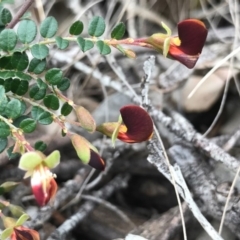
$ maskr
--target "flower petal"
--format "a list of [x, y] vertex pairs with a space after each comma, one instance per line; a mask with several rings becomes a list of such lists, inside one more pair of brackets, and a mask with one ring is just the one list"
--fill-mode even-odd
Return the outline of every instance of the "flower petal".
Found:
[[94, 152], [91, 148], [90, 150], [90, 160], [88, 164], [92, 167], [98, 170], [99, 170], [103, 171], [105, 168], [105, 163], [98, 153]]
[[53, 177], [53, 175], [49, 170], [49, 169], [41, 165], [36, 169], [34, 171], [32, 175], [31, 180], [32, 191], [38, 204], [41, 206], [42, 206], [46, 205], [49, 201], [55, 197], [57, 190], [57, 184]]
[[178, 36], [181, 41], [181, 45], [179, 47], [185, 54], [190, 55], [197, 55], [201, 53], [203, 47], [206, 40], [207, 34], [208, 32], [204, 24], [204, 23], [199, 20], [195, 19], [188, 19], [178, 23]]
[[18, 227], [14, 228], [14, 234], [12, 235], [12, 239], [21, 240], [40, 240], [39, 233], [36, 231], [35, 230], [20, 226], [21, 227]]
[[184, 65], [190, 69], [194, 67], [200, 55], [201, 54], [193, 55], [188, 55], [180, 49], [180, 47], [175, 46], [171, 46], [170, 50], [169, 51], [169, 55], [176, 60], [177, 60]]
[[[153, 131], [153, 123], [151, 118], [147, 112], [142, 108], [138, 106], [134, 105], [128, 105], [121, 108], [120, 111], [123, 121], [127, 128], [127, 131], [121, 131], [120, 127], [118, 138], [126, 142], [140, 142], [148, 140], [152, 135]], [[122, 134], [122, 139], [121, 137]]]

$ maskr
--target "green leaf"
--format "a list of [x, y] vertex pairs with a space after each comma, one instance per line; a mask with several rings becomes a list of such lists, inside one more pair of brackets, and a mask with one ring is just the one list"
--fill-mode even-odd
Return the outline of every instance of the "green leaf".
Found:
[[48, 108], [52, 109], [53, 110], [58, 110], [59, 106], [59, 99], [53, 94], [48, 94], [50, 95], [46, 95], [43, 101], [45, 106]]
[[1, 122], [0, 120], [0, 136], [1, 138], [5, 138], [9, 136], [11, 132], [10, 128], [5, 122]]
[[54, 151], [44, 159], [44, 163], [45, 163], [47, 167], [51, 169], [56, 167], [60, 162], [60, 152], [57, 150]]
[[33, 119], [27, 118], [29, 119], [25, 119], [20, 123], [20, 127], [24, 132], [25, 133], [29, 133], [33, 132], [36, 128], [36, 121]]
[[28, 72], [32, 72], [36, 74], [41, 74], [46, 68], [46, 59], [41, 59], [33, 58], [30, 62], [28, 70]]
[[82, 33], [84, 26], [82, 22], [78, 20], [72, 24], [69, 30], [69, 33], [72, 35], [80, 35]]
[[11, 62], [12, 68], [18, 70], [18, 71], [22, 71], [26, 69], [29, 63], [28, 57], [26, 53], [24, 52], [14, 52], [14, 53], [11, 58]]
[[27, 44], [31, 43], [35, 38], [37, 34], [37, 27], [34, 21], [27, 19], [20, 21], [20, 23], [17, 30], [17, 34], [19, 39], [22, 43]]
[[[13, 124], [15, 126], [18, 128], [20, 127], [20, 123], [24, 120], [29, 118], [29, 116], [23, 115], [19, 116], [18, 118], [14, 119]], [[23, 102], [22, 100], [21, 102]]]
[[98, 16], [95, 16], [90, 22], [88, 29], [88, 32], [90, 36], [100, 37], [104, 32], [105, 30], [105, 21], [102, 17]]
[[4, 113], [8, 118], [13, 119], [14, 119], [20, 116], [21, 114], [21, 104], [20, 100], [16, 99], [11, 99], [8, 103], [5, 109]]
[[31, 47], [31, 52], [33, 56], [34, 57], [38, 59], [43, 59], [47, 57], [49, 53], [49, 50], [47, 46], [45, 45], [36, 44]]
[[38, 88], [40, 87], [36, 84], [34, 84], [31, 88], [29, 92], [29, 96], [33, 99], [36, 100], [40, 100], [44, 98], [46, 94], [46, 88]]
[[40, 124], [45, 125], [51, 124], [53, 120], [52, 115], [48, 112], [45, 111], [41, 108], [37, 106], [33, 106], [31, 112], [32, 118], [39, 122]]
[[28, 90], [29, 82], [25, 80], [14, 79], [11, 83], [11, 91], [16, 94], [20, 96], [23, 96]]
[[66, 49], [69, 45], [69, 41], [65, 39], [64, 39], [61, 37], [57, 36], [56, 38], [55, 36], [56, 43], [58, 48], [62, 50]]
[[38, 78], [37, 81], [38, 87], [41, 89], [47, 89], [47, 84], [46, 83], [41, 80], [43, 79]]
[[12, 69], [12, 62], [11, 64], [12, 57], [10, 56], [5, 56], [1, 58], [0, 59], [0, 68], [3, 69]]
[[46, 72], [45, 77], [46, 81], [53, 85], [57, 85], [61, 80], [63, 76], [63, 73], [61, 69], [55, 68], [51, 68], [53, 69], [50, 69]]
[[84, 52], [85, 52], [91, 49], [91, 47], [92, 49], [94, 45], [92, 41], [88, 40], [83, 39], [85, 38], [79, 37], [77, 39], [78, 46], [79, 45], [81, 50]]
[[31, 76], [25, 73], [16, 71], [15, 73], [14, 71], [14, 77], [18, 78], [22, 80], [26, 80], [29, 81], [33, 78]]
[[27, 108], [26, 104], [23, 100], [19, 101], [21, 102], [21, 114], [22, 116], [25, 112]]
[[2, 188], [4, 192], [5, 193], [9, 192], [15, 188], [19, 183], [18, 182], [8, 181], [9, 182], [4, 182], [4, 183], [0, 185], [0, 188]]
[[65, 77], [66, 78], [62, 78], [60, 82], [57, 84], [57, 88], [61, 91], [64, 91], [68, 89], [70, 85], [70, 80], [69, 79]]
[[35, 143], [34, 146], [35, 150], [37, 150], [43, 152], [46, 150], [47, 146], [43, 141], [39, 141]]
[[69, 115], [71, 112], [73, 108], [73, 107], [66, 102], [65, 102], [62, 107], [61, 110], [61, 114], [65, 116]]
[[1, 137], [0, 140], [0, 153], [2, 153], [5, 149], [6, 148], [8, 143], [8, 139], [5, 137]]
[[4, 81], [5, 92], [7, 92], [11, 91], [11, 87], [13, 79], [11, 78], [7, 79]]
[[14, 49], [16, 45], [17, 41], [17, 36], [14, 30], [10, 29], [4, 29], [0, 34], [0, 48], [4, 50], [5, 51], [10, 51]]
[[125, 32], [125, 27], [124, 23], [121, 22], [117, 24], [113, 29], [111, 33], [111, 38], [119, 40], [120, 39], [124, 36]]
[[18, 153], [13, 153], [14, 146], [11, 146], [11, 147], [7, 149], [7, 155], [9, 159], [10, 160], [14, 159], [20, 156], [20, 154]]
[[19, 161], [19, 163], [18, 167], [23, 170], [26, 171], [34, 170], [35, 167], [42, 163], [43, 159], [43, 155], [41, 155], [41, 153], [33, 151], [29, 151], [31, 152], [27, 152], [22, 155]]
[[4, 25], [9, 24], [7, 23], [11, 22], [12, 18], [12, 14], [11, 13], [8, 9], [4, 8], [1, 10], [0, 17], [0, 22]]
[[100, 54], [105, 55], [110, 54], [111, 52], [111, 48], [105, 43], [101, 40], [100, 40], [98, 41], [97, 41], [96, 45], [100, 53]]
[[40, 33], [42, 37], [46, 38], [50, 38], [54, 36], [57, 32], [58, 28], [58, 24], [55, 18], [53, 17], [48, 17], [41, 23], [40, 28]]

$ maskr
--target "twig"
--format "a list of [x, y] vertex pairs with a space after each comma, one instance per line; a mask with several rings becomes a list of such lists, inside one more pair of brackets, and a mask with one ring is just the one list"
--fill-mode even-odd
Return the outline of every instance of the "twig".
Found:
[[[69, 232], [81, 221], [94, 209], [95, 205], [95, 203], [91, 202], [85, 202], [80, 208], [77, 213], [73, 215], [54, 231], [47, 240], [51, 240], [62, 239]], [[129, 176], [125, 175], [126, 176], [120, 175], [119, 175], [101, 189], [96, 192], [93, 194], [95, 197], [104, 199], [109, 197], [116, 191], [127, 186], [127, 182], [129, 178]]]
[[182, 139], [186, 140], [187, 142], [191, 143], [197, 148], [204, 152], [207, 156], [209, 156], [216, 161], [219, 161], [223, 163], [230, 169], [234, 171], [240, 166], [240, 162], [238, 160], [227, 153], [221, 148], [212, 142], [205, 138], [199, 133], [194, 130], [189, 122], [179, 114], [175, 113], [179, 116], [174, 120], [178, 119], [178, 122], [180, 118], [183, 124], [184, 122], [185, 126], [186, 126], [184, 130], [183, 129], [179, 124], [179, 123], [175, 121], [170, 117], [166, 116], [162, 111], [159, 111], [155, 109], [151, 109], [153, 110], [150, 110], [150, 115], [158, 122], [164, 125], [169, 131], [174, 133], [174, 134]]
[[[193, 214], [208, 234], [215, 240], [223, 240], [216, 231], [202, 214], [198, 207], [194, 201], [188, 188], [183, 177], [182, 176], [180, 168], [177, 166], [174, 167], [170, 166], [174, 175], [177, 185], [176, 185], [179, 193], [186, 202], [191, 210]], [[154, 140], [149, 141], [148, 148], [150, 153], [147, 159], [150, 163], [154, 164], [161, 173], [171, 182], [172, 182], [172, 178], [171, 177], [167, 166], [163, 161], [163, 156], [161, 150], [160, 150], [155, 138], [152, 139]]]
[[101, 204], [105, 207], [113, 211], [123, 220], [132, 226], [133, 228], [136, 227], [135, 225], [129, 218], [126, 214], [114, 205], [107, 201], [99, 198], [97, 198], [94, 196], [82, 194], [82, 199], [88, 200]]
[[[144, 66], [143, 68], [145, 75], [143, 78], [142, 85], [141, 83], [142, 93], [142, 103], [147, 109], [149, 106], [149, 101], [148, 97], [149, 85], [152, 71], [155, 65], [155, 58], [154, 56], [150, 56], [147, 61], [144, 62]], [[178, 191], [177, 190], [176, 183], [174, 177], [174, 176], [170, 167], [170, 162], [163, 143], [159, 133], [158, 134], [158, 130], [154, 124], [154, 134], [155, 132], [157, 138], [160, 145], [160, 147], [163, 152], [164, 157], [168, 167], [169, 168], [172, 180], [172, 184], [173, 184], [177, 199], [179, 207], [180, 215], [181, 217], [183, 230], [184, 240], [187, 240], [187, 236], [186, 229], [183, 212], [181, 204], [181, 202]]]
[[7, 24], [6, 28], [10, 29], [14, 27], [18, 22], [19, 20], [25, 13], [32, 4], [35, 1], [33, 0], [26, 0], [24, 3], [15, 15], [9, 24]]

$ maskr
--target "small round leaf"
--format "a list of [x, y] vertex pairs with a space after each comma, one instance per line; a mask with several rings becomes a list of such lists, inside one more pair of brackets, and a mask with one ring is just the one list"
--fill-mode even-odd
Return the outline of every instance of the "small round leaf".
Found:
[[28, 118], [26, 119], [25, 119], [20, 123], [20, 127], [25, 133], [29, 133], [33, 132], [36, 128], [36, 121], [34, 119]]
[[34, 21], [27, 19], [23, 19], [25, 20], [20, 21], [20, 23], [17, 30], [17, 34], [19, 39], [22, 43], [27, 44], [31, 43], [35, 38], [37, 34], [37, 27]]
[[44, 101], [43, 99], [44, 105], [48, 108], [49, 108], [53, 110], [58, 110], [59, 106], [59, 100], [54, 94], [50, 94], [46, 96], [45, 95]]
[[41, 151], [42, 152], [46, 150], [47, 146], [43, 141], [39, 141], [35, 143], [34, 146], [35, 150]]
[[16, 45], [17, 41], [17, 36], [14, 30], [10, 29], [4, 29], [0, 34], [0, 48], [4, 50], [5, 51], [10, 51], [14, 49]]
[[66, 49], [69, 45], [69, 41], [65, 39], [64, 39], [61, 37], [57, 36], [55, 39], [56, 41], [57, 47], [62, 50]]
[[46, 59], [41, 59], [33, 58], [30, 62], [28, 70], [28, 72], [32, 72], [36, 74], [40, 74], [41, 73], [45, 70], [46, 66]]
[[57, 32], [58, 28], [58, 24], [55, 18], [53, 17], [48, 17], [41, 23], [40, 28], [40, 33], [42, 37], [46, 38], [50, 38], [54, 36]]
[[17, 99], [11, 99], [6, 106], [5, 109], [4, 113], [8, 118], [13, 119], [14, 119], [20, 116], [21, 114], [22, 109], [21, 108], [21, 101]]
[[49, 53], [49, 50], [47, 46], [38, 44], [36, 44], [31, 47], [31, 52], [33, 56], [34, 57], [38, 59], [43, 59], [47, 57]]
[[14, 79], [11, 83], [11, 91], [16, 94], [20, 96], [23, 96], [28, 90], [29, 82], [25, 80]]
[[12, 15], [10, 11], [8, 9], [4, 8], [1, 10], [0, 17], [0, 22], [4, 25], [8, 24], [12, 19]]
[[97, 41], [96, 45], [100, 53], [100, 54], [105, 55], [107, 55], [111, 53], [111, 48], [108, 46], [110, 45], [108, 45], [101, 40], [100, 40], [98, 41]]
[[125, 32], [125, 27], [124, 23], [121, 22], [117, 24], [113, 29], [111, 33], [111, 38], [119, 40], [120, 39], [124, 36]]
[[71, 112], [73, 108], [73, 107], [66, 102], [65, 102], [62, 107], [61, 110], [61, 114], [65, 116], [69, 115]]
[[105, 30], [106, 25], [105, 24], [105, 20], [101, 17], [99, 16], [95, 16], [90, 22], [88, 29], [88, 32], [90, 36], [100, 37], [104, 32]]
[[47, 80], [50, 84], [55, 85], [56, 85], [61, 81], [63, 74], [62, 70], [57, 68], [53, 68], [49, 70], [48, 70], [45, 75], [46, 82]]
[[40, 100], [44, 98], [46, 94], [46, 88], [38, 88], [40, 87], [36, 84], [32, 86], [29, 92], [29, 96], [33, 99], [36, 100]]
[[80, 35], [82, 33], [84, 26], [82, 22], [78, 20], [79, 21], [74, 22], [71, 26], [69, 30], [69, 33], [72, 35]]
[[10, 127], [4, 122], [0, 122], [0, 136], [1, 138], [5, 138], [9, 136], [11, 132], [10, 131]]
[[1, 137], [0, 140], [0, 153], [2, 153], [5, 149], [6, 148], [8, 143], [8, 139], [5, 137]]
[[24, 52], [14, 52], [14, 53], [11, 57], [11, 62], [12, 68], [18, 70], [18, 71], [22, 71], [26, 69], [29, 63], [28, 57], [26, 53]]
[[60, 82], [57, 84], [57, 88], [62, 91], [64, 91], [68, 89], [70, 85], [70, 80], [69, 79], [65, 77], [66, 78], [62, 78]]
[[92, 41], [88, 40], [83, 39], [85, 38], [79, 37], [77, 39], [78, 46], [79, 45], [81, 50], [84, 52], [85, 52], [91, 49], [91, 47], [92, 49], [94, 45]]

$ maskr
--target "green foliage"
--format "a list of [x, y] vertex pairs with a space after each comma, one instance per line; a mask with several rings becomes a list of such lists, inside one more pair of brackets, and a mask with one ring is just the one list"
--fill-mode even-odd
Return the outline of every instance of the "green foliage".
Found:
[[26, 20], [22, 20], [19, 25], [17, 31], [18, 38], [22, 43], [27, 44], [31, 43], [35, 38], [37, 34], [37, 27], [34, 21], [28, 19]]
[[72, 24], [69, 30], [69, 33], [72, 35], [80, 35], [82, 33], [84, 26], [82, 22], [78, 20]]
[[4, 29], [0, 34], [0, 49], [4, 50], [5, 51], [10, 51], [14, 49], [16, 45], [17, 41], [17, 35], [14, 30], [10, 29]]
[[48, 17], [41, 23], [40, 28], [40, 33], [42, 37], [46, 38], [50, 38], [54, 36], [57, 32], [58, 28], [58, 24], [55, 18], [53, 17]]
[[4, 8], [2, 8], [0, 14], [0, 23], [1, 25], [5, 25], [9, 23], [12, 19], [12, 17], [11, 13], [8, 9]]
[[78, 37], [77, 40], [77, 42], [80, 48], [83, 52], [85, 52], [93, 48], [94, 45], [92, 41], [91, 40], [87, 40], [81, 37]]
[[100, 40], [98, 41], [97, 41], [96, 45], [100, 53], [100, 54], [105, 55], [110, 54], [111, 52], [111, 48], [105, 43], [101, 40]]
[[33, 56], [34, 57], [41, 60], [46, 58], [48, 56], [49, 52], [49, 48], [45, 45], [36, 44], [31, 47], [31, 52]]
[[125, 27], [124, 23], [121, 22], [115, 26], [111, 33], [111, 38], [119, 40], [120, 39], [124, 36], [125, 32]]
[[105, 21], [102, 17], [98, 16], [96, 16], [90, 21], [89, 25], [88, 30], [89, 35], [94, 37], [98, 37], [102, 36], [105, 30], [106, 24], [105, 25]]
[[64, 39], [61, 37], [57, 36], [55, 39], [56, 41], [57, 47], [62, 50], [66, 49], [69, 45], [69, 41], [65, 39]]
[[50, 109], [54, 110], [58, 110], [59, 106], [60, 106], [59, 101], [59, 99], [53, 94], [50, 94], [46, 95], [43, 101], [45, 106]]
[[65, 102], [62, 107], [61, 110], [61, 114], [65, 116], [69, 115], [71, 112], [73, 108], [73, 107], [66, 102]]
[[63, 76], [63, 74], [62, 70], [61, 70], [57, 68], [53, 68], [49, 70], [48, 70], [45, 75], [45, 78], [47, 82], [53, 85], [58, 85], [56, 84], [60, 83], [61, 80]]
[[39, 141], [34, 144], [34, 149], [39, 151], [44, 152], [46, 150], [47, 146], [43, 141]]
[[[70, 87], [71, 82], [69, 78], [65, 77], [63, 71], [58, 68], [49, 68], [47, 64], [49, 53], [49, 49], [53, 47], [58, 51], [68, 48], [70, 44], [78, 45], [82, 52], [90, 51], [96, 44], [96, 48], [101, 55], [106, 55], [111, 53], [111, 47], [119, 48], [118, 46], [110, 43], [113, 39], [117, 40], [122, 38], [125, 32], [125, 27], [123, 23], [119, 23], [111, 32], [111, 40], [104, 40], [102, 35], [104, 34], [106, 26], [105, 21], [102, 17], [96, 16], [91, 19], [87, 27], [87, 32], [89, 36], [85, 37], [81, 36], [85, 26], [82, 21], [78, 20], [71, 24], [69, 31], [70, 36], [57, 36], [58, 28], [58, 21], [53, 17], [49, 16], [38, 26], [27, 13], [20, 19], [16, 28], [9, 29], [5, 26], [12, 21], [12, 16], [10, 11], [1, 4], [12, 0], [2, 0], [0, 4], [0, 49], [1, 53], [0, 58], [0, 153], [5, 150], [10, 160], [19, 156], [18, 150], [22, 154], [26, 152], [31, 153], [22, 158], [19, 168], [26, 169], [32, 169], [38, 165], [42, 161], [42, 156], [39, 151], [36, 155], [34, 149], [42, 152], [46, 150], [47, 145], [39, 139], [32, 148], [29, 142], [25, 139], [25, 134], [31, 133], [35, 131], [38, 124], [47, 125], [54, 123], [59, 125], [63, 136], [71, 136], [65, 126], [69, 114], [74, 110], [78, 120], [75, 124], [90, 132], [94, 132], [96, 128], [96, 124], [91, 114], [84, 108], [75, 104], [62, 93]], [[55, 151], [44, 160], [47, 167], [54, 167], [60, 162], [60, 155], [58, 151]], [[89, 160], [90, 150], [94, 148], [87, 140], [81, 140], [88, 151], [80, 153], [86, 164]], [[17, 142], [7, 149], [9, 140], [8, 136]], [[33, 157], [37, 159], [32, 161]], [[36, 37], [40, 35], [40, 39]]]

